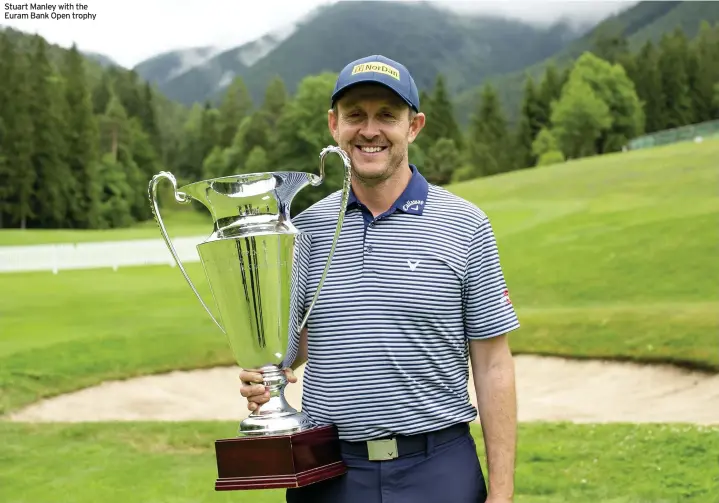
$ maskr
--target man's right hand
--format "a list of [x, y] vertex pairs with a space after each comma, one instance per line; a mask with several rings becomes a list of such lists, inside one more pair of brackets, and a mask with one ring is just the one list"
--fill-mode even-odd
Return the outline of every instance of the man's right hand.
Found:
[[[239, 378], [242, 384], [240, 392], [243, 397], [247, 398], [248, 402], [248, 408], [251, 412], [257, 410], [259, 406], [267, 402], [270, 398], [270, 394], [263, 384], [263, 380], [262, 373], [256, 370], [248, 369], [243, 369], [240, 373]], [[289, 383], [293, 383], [297, 382], [297, 378], [291, 368], [285, 368], [284, 373]]]

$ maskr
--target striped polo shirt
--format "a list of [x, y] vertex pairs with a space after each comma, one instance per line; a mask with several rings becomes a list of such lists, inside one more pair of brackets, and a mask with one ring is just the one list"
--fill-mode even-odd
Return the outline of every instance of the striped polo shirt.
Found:
[[[302, 409], [314, 424], [336, 424], [343, 440], [357, 441], [393, 435], [425, 432], [476, 419], [477, 412], [468, 399], [468, 339], [490, 338], [518, 328], [519, 323], [509, 297], [499, 258], [493, 230], [487, 217], [479, 208], [442, 188], [428, 183], [413, 164], [412, 177], [404, 192], [388, 211], [376, 218], [351, 194], [334, 257], [319, 298], [308, 320], [308, 361], [304, 371]], [[321, 277], [333, 239], [342, 195], [340, 190], [318, 202], [291, 220], [300, 232], [306, 233], [297, 243], [292, 288], [293, 299], [292, 326], [297, 326], [310, 304]], [[291, 365], [297, 354], [298, 336], [291, 337], [286, 363]]]

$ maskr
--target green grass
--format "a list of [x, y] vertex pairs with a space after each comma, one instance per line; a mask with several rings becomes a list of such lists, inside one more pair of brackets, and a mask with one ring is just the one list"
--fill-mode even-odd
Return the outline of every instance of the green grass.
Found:
[[604, 156], [464, 183], [450, 189], [480, 206], [490, 217], [498, 237], [501, 257], [514, 303], [524, 325], [513, 337], [513, 347], [519, 352], [549, 353], [571, 356], [663, 361], [719, 371], [719, 353], [716, 336], [719, 326], [717, 243], [719, 239], [719, 198], [715, 197], [719, 181], [719, 141], [713, 140], [698, 145], [690, 143]]
[[[123, 502], [182, 503], [213, 502], [284, 503], [284, 490], [215, 493], [214, 488], [216, 473], [213, 440], [231, 435], [237, 424], [224, 422], [188, 422], [167, 424], [131, 423], [66, 425], [53, 424], [31, 425], [0, 423], [3, 448], [0, 452], [0, 481], [5, 501], [16, 503], [52, 502], [57, 503]], [[715, 503], [719, 488], [716, 454], [719, 450], [719, 429], [678, 425], [581, 425], [540, 423], [521, 425], [517, 467], [516, 503], [573, 503], [591, 501], [618, 503], [662, 502]], [[473, 425], [472, 429], [485, 472], [486, 466], [479, 427]]]
[[[121, 268], [117, 273], [110, 270], [88, 270], [65, 272], [55, 275], [43, 272], [0, 275], [0, 291], [6, 292], [0, 298], [0, 413], [45, 397], [98, 383], [105, 379], [126, 377], [178, 368], [194, 368], [233, 363], [232, 358], [223, 334], [216, 328], [192, 293], [179, 271], [168, 266]], [[209, 288], [201, 276], [200, 265], [195, 263], [185, 267], [200, 291], [209, 302]]]
[[[143, 239], [162, 239], [158, 224], [153, 219], [138, 223], [130, 227], [119, 229], [97, 230], [37, 229], [0, 229], [0, 246], [38, 245], [43, 244], [92, 242]], [[207, 212], [169, 210], [165, 211], [161, 210], [161, 216], [171, 237], [202, 235], [209, 235], [212, 231], [212, 222]]]
[[[716, 244], [719, 240], [719, 167], [719, 140], [698, 145], [689, 143], [588, 159], [450, 186], [452, 191], [476, 203], [490, 215], [497, 234], [503, 265], [523, 327], [510, 337], [514, 352], [678, 363], [719, 372]], [[124, 269], [0, 274], [0, 414], [32, 402], [111, 379], [172, 370], [233, 363], [228, 344], [201, 307], [176, 267], [159, 266]], [[224, 423], [57, 425], [0, 425], [0, 486], [11, 495], [9, 501], [247, 501], [282, 501], [279, 492], [215, 494], [212, 440], [233, 434], [236, 425]], [[517, 502], [548, 503], [588, 501], [631, 502], [706, 501], [717, 487], [717, 430], [677, 426], [609, 426], [526, 424], [521, 428]], [[109, 239], [160, 236], [154, 223], [129, 230], [101, 232], [0, 231], [0, 244]], [[201, 214], [167, 214], [171, 235], [205, 234], [209, 229]], [[188, 271], [207, 300], [210, 292], [199, 264], [188, 264]]]

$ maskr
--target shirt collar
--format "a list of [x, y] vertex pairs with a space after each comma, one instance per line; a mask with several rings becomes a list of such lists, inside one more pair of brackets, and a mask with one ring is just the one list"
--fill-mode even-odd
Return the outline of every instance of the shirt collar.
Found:
[[[412, 172], [410, 180], [402, 194], [397, 199], [387, 213], [390, 214], [397, 210], [410, 214], [421, 215], [427, 200], [428, 190], [428, 183], [418, 170], [415, 165], [411, 164], [409, 166]], [[350, 190], [347, 206], [348, 209], [360, 204], [351, 188]]]

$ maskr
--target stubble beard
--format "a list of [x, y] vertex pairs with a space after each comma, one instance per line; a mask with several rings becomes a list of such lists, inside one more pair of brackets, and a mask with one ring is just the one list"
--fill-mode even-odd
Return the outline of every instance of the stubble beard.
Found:
[[[352, 176], [363, 185], [367, 187], [375, 187], [384, 183], [395, 175], [402, 166], [406, 158], [405, 154], [402, 151], [398, 152], [394, 149], [394, 144], [389, 148], [390, 152], [389, 157], [385, 165], [385, 169], [379, 172], [373, 172], [370, 176], [364, 175], [358, 170], [353, 171]], [[347, 148], [352, 149], [353, 154], [355, 150], [353, 145], [350, 144]], [[352, 161], [353, 155], [349, 156]]]

